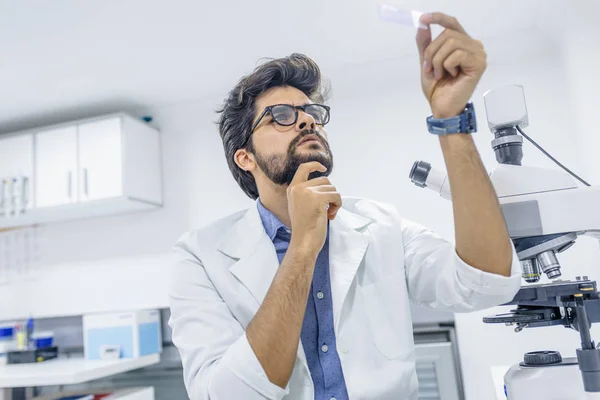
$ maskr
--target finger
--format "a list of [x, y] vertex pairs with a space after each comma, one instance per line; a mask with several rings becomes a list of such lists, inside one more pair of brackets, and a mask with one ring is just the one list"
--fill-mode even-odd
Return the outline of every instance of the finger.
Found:
[[312, 161], [313, 162], [302, 163], [298, 168], [293, 178], [290, 186], [302, 182], [306, 182], [310, 174], [311, 173], [316, 171], [323, 172], [323, 173], [327, 171], [327, 168], [318, 162]]
[[337, 213], [342, 206], [342, 199], [340, 194], [336, 192], [332, 192], [334, 193], [327, 193], [325, 199], [329, 205], [328, 211], [327, 211], [329, 220], [333, 220], [337, 214]]
[[426, 13], [421, 16], [420, 21], [427, 25], [434, 24], [440, 25], [445, 28], [451, 29], [461, 33], [466, 34], [467, 33], [455, 17], [452, 17], [440, 12], [434, 12], [432, 13]]
[[424, 64], [425, 59], [424, 54], [425, 56], [425, 51], [432, 41], [431, 31], [428, 26], [427, 29], [417, 29], [416, 41], [418, 49], [420, 64], [426, 72], [429, 72], [430, 65]]
[[[444, 60], [443, 64], [443, 68], [452, 74], [453, 77], [456, 77], [460, 68], [468, 65], [469, 53], [464, 50], [458, 49], [452, 53]], [[454, 73], [449, 71], [457, 71]]]
[[461, 37], [459, 33], [446, 29], [437, 37], [429, 44], [425, 50], [424, 57], [424, 63], [430, 66], [432, 72], [433, 68], [432, 62], [435, 55], [448, 39], [452, 38]]
[[449, 37], [443, 44], [435, 54], [431, 62], [434, 70], [434, 76], [436, 80], [441, 79], [447, 70], [455, 78], [459, 70], [457, 68], [449, 69], [445, 68], [445, 62], [448, 57], [458, 49], [466, 51], [470, 46], [466, 43], [462, 42], [461, 40], [454, 37]]
[[328, 177], [322, 176], [323, 177], [318, 177], [301, 183], [302, 186], [307, 187], [316, 187], [326, 185], [331, 185], [331, 183]]
[[311, 188], [313, 191], [321, 193], [336, 192], [337, 190], [335, 186], [331, 185], [320, 185]]

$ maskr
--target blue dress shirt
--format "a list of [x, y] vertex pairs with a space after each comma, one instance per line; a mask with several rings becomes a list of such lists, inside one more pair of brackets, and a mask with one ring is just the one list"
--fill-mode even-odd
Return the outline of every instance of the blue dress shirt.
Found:
[[[301, 332], [301, 340], [314, 386], [315, 400], [348, 400], [348, 395], [341, 364], [337, 350], [334, 325], [329, 267], [329, 232], [317, 259]], [[259, 213], [266, 233], [273, 242], [280, 264], [286, 254], [291, 238], [291, 230], [282, 223], [277, 217], [264, 207], [259, 199], [257, 203]]]

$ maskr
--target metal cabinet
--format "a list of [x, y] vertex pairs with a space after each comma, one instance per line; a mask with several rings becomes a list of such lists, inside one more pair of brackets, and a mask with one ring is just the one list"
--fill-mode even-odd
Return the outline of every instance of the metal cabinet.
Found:
[[459, 400], [464, 399], [456, 339], [453, 326], [427, 325], [429, 326], [415, 326], [415, 344], [416, 368], [419, 384], [418, 395], [420, 400]]
[[419, 400], [460, 400], [457, 383], [457, 379], [451, 343], [434, 343], [420, 345], [416, 347], [416, 351], [417, 361], [416, 366], [419, 383]]

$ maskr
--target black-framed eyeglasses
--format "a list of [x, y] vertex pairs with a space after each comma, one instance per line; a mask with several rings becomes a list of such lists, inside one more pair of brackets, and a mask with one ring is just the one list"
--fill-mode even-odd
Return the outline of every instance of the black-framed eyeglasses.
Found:
[[266, 107], [252, 127], [250, 134], [252, 134], [261, 121], [267, 114], [271, 114], [274, 122], [282, 126], [291, 126], [297, 123], [298, 117], [298, 110], [301, 110], [312, 117], [317, 125], [324, 126], [330, 121], [330, 108], [331, 107], [319, 104], [310, 104], [299, 106], [294, 106], [287, 104], [278, 104]]

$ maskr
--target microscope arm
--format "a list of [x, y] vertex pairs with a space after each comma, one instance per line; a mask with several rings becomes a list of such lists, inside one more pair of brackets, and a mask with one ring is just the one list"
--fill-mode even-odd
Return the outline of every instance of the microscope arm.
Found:
[[547, 235], [561, 233], [574, 232], [600, 238], [600, 186], [593, 186], [514, 196], [499, 198], [511, 238], [516, 238]]
[[[561, 170], [499, 164], [490, 174], [490, 178], [496, 192], [504, 214], [511, 239], [573, 232], [600, 238], [600, 186], [578, 187], [572, 177]], [[425, 187], [438, 193], [442, 198], [451, 199], [449, 182], [445, 171], [432, 168], [430, 164], [422, 161], [416, 161], [410, 173], [410, 178], [417, 186]]]

